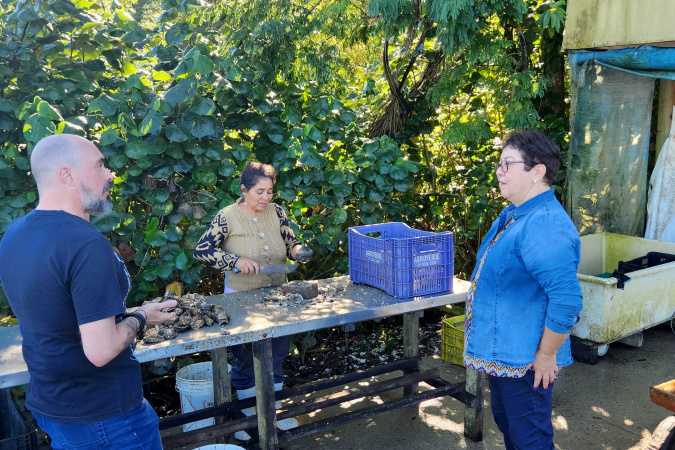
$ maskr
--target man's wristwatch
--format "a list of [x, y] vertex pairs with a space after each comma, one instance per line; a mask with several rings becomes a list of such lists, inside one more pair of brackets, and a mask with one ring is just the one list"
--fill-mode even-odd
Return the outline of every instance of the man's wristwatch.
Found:
[[146, 326], [146, 319], [142, 313], [137, 311], [135, 311], [128, 313], [121, 315], [121, 320], [124, 320], [129, 317], [133, 317], [139, 322], [139, 326], [138, 330], [136, 334], [136, 339], [141, 340], [144, 334]]

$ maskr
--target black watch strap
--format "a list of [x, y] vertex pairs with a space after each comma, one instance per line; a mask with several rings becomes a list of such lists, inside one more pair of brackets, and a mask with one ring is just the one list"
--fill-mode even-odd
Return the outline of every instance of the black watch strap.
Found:
[[146, 326], [146, 320], [143, 314], [134, 310], [133, 312], [127, 313], [122, 315], [121, 320], [124, 320], [129, 317], [134, 317], [138, 321], [139, 325], [138, 330], [136, 334], [136, 339], [141, 340], [144, 334]]

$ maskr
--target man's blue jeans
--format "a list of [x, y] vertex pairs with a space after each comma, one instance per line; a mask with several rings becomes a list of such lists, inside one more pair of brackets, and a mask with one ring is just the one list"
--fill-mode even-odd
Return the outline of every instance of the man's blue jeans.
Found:
[[518, 378], [511, 378], [488, 376], [488, 380], [491, 396], [491, 407], [496, 424], [504, 436], [506, 450], [553, 450], [553, 430], [551, 421], [552, 405], [552, 393], [553, 385], [549, 384], [546, 391], [541, 384], [534, 390], [534, 370], [528, 370], [524, 377]]
[[52, 450], [65, 450], [76, 449], [80, 450], [109, 449], [128, 449], [161, 450], [162, 446], [158, 426], [159, 420], [154, 410], [144, 398], [142, 404], [134, 410], [126, 414], [102, 421], [84, 424], [66, 424], [56, 423], [37, 414], [32, 414], [42, 430], [50, 436]]

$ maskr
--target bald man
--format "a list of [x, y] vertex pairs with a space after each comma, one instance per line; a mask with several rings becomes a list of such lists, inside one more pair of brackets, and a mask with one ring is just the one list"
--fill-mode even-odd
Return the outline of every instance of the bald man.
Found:
[[89, 222], [91, 216], [108, 214], [112, 207], [110, 192], [114, 177], [106, 167], [103, 155], [91, 142], [79, 136], [60, 134], [43, 138], [31, 152], [31, 170], [37, 184], [39, 199], [38, 207], [9, 225], [0, 243], [0, 280], [18, 321], [23, 339], [23, 354], [31, 377], [26, 404], [40, 426], [49, 435], [53, 449], [76, 448], [161, 449], [157, 415], [143, 397], [140, 363], [134, 358], [133, 343], [147, 325], [155, 325], [171, 319], [176, 313], [161, 313], [160, 307], [174, 306], [176, 302], [146, 305], [128, 314], [124, 303], [132, 282], [123, 262], [111, 245]]

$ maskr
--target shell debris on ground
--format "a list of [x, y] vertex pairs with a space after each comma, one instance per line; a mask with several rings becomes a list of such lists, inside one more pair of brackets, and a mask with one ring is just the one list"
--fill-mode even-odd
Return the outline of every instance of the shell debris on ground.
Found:
[[[205, 296], [198, 294], [189, 293], [182, 296], [177, 296], [172, 290], [167, 290], [164, 296], [143, 303], [161, 303], [172, 299], [177, 301], [177, 306], [175, 307], [176, 316], [163, 324], [152, 327], [147, 329], [143, 338], [143, 342], [147, 344], [155, 343], [176, 338], [177, 333], [189, 330], [195, 330], [205, 326], [210, 326], [216, 323], [223, 326], [229, 322], [230, 316], [221, 305], [212, 304], [207, 302]], [[162, 312], [170, 312], [173, 308], [164, 308]]]

